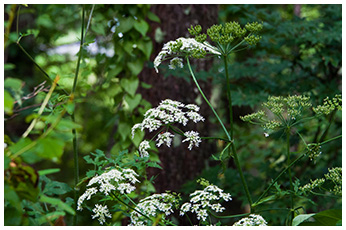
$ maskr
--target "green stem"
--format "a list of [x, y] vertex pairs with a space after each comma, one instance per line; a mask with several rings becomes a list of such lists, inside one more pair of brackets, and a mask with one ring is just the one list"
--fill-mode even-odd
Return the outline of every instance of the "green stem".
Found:
[[[226, 80], [227, 90], [228, 103], [229, 111], [230, 132], [231, 139], [234, 140], [234, 130], [233, 119], [232, 100], [230, 85], [230, 82], [228, 68], [227, 60], [227, 56], [223, 56], [224, 63], [225, 69]], [[247, 183], [243, 174], [243, 173], [238, 157], [235, 146], [235, 145], [234, 141], [231, 147], [231, 148], [236, 166], [242, 182], [243, 187], [245, 192], [252, 212], [252, 200], [248, 187]]]
[[[217, 119], [221, 125], [229, 141], [230, 142], [234, 141], [233, 140], [224, 125], [222, 121], [207, 98], [206, 97], [199, 85], [190, 64], [189, 59], [187, 56], [187, 62], [189, 70], [194, 81], [199, 91], [206, 102], [213, 112]], [[246, 182], [241, 168], [240, 165], [238, 157], [236, 153], [234, 143], [232, 145], [232, 150], [235, 162], [245, 191], [250, 207], [252, 207], [252, 200], [249, 192], [248, 187]], [[233, 131], [230, 132], [233, 134]], [[233, 122], [232, 125], [233, 127]]]
[[35, 118], [31, 123], [28, 128], [22, 136], [23, 138], [27, 137], [32, 130], [33, 129], [42, 113], [43, 113], [44, 109], [48, 103], [49, 100], [56, 86], [59, 79], [59, 77], [57, 74], [56, 78], [53, 83], [42, 104], [38, 112], [38, 117]]
[[[74, 171], [74, 184], [75, 186], [74, 191], [75, 205], [75, 209], [77, 206], [78, 192], [76, 187], [79, 181], [79, 173], [78, 152], [78, 147], [77, 132], [75, 128], [72, 131], [73, 137], [73, 141]], [[80, 46], [77, 64], [74, 80], [73, 84], [72, 93], [70, 93], [74, 95], [75, 93], [77, 82], [79, 71], [80, 63], [82, 56], [82, 51], [84, 40], [84, 31], [85, 11], [85, 7], [83, 4], [82, 13], [82, 22], [81, 33]], [[78, 221], [78, 219], [77, 215], [74, 215], [73, 221], [73, 225], [76, 226]], [[71, 118], [74, 123], [75, 123], [75, 112], [73, 111], [72, 115], [71, 113]], [[91, 20], [91, 18], [88, 19]]]
[[230, 85], [228, 69], [227, 58], [227, 56], [223, 56], [224, 63], [225, 69], [226, 80], [227, 92], [228, 103], [229, 111], [230, 129], [230, 133], [231, 139], [234, 139], [233, 132], [233, 118], [232, 101]]
[[289, 169], [296, 163], [300, 160], [305, 156], [307, 152], [302, 153], [298, 158], [297, 158], [288, 165], [285, 169], [280, 172], [280, 173], [275, 179], [262, 194], [257, 200], [254, 204], [255, 207], [259, 201], [267, 194], [272, 187], [285, 172]]
[[[16, 44], [18, 45], [18, 46], [23, 52], [34, 64], [44, 75], [45, 78], [51, 83], [53, 83], [53, 81], [49, 76], [35, 61], [27, 51], [23, 48], [19, 42], [19, 38]], [[69, 95], [67, 91], [58, 84], [57, 83], [57, 87], [58, 87], [67, 95]]]
[[[287, 127], [286, 138], [287, 157], [287, 165], [290, 165], [291, 162], [290, 157], [290, 127]], [[290, 186], [290, 190], [293, 191], [293, 184], [292, 179], [291, 168], [290, 166], [288, 170]], [[294, 206], [293, 195], [293, 193], [290, 194], [291, 210], [293, 210]], [[292, 211], [290, 221], [289, 224], [290, 222], [290, 226], [294, 217], [294, 213]]]
[[194, 82], [197, 87], [203, 98], [211, 109], [214, 114], [222, 127], [229, 141], [232, 141], [232, 139], [229, 134], [222, 121], [214, 109], [209, 101], [206, 97], [199, 85], [195, 76], [193, 72], [190, 64], [189, 59], [187, 56], [186, 58], [189, 70]]

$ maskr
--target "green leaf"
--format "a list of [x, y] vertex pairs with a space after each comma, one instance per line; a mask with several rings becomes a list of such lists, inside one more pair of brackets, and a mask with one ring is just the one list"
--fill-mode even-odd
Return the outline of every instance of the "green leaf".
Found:
[[119, 122], [118, 131], [119, 129], [120, 136], [121, 136], [123, 140], [127, 140], [126, 139], [129, 135], [131, 131], [131, 126], [127, 123], [128, 122], [123, 120]]
[[4, 90], [4, 112], [7, 114], [11, 115], [13, 112], [13, 106], [15, 101], [7, 90]]
[[6, 63], [5, 62], [4, 67], [5, 72], [7, 70], [11, 70], [15, 68], [15, 64], [11, 63]]
[[71, 215], [75, 215], [75, 212], [73, 208], [66, 204], [62, 201], [59, 199], [50, 197], [43, 195], [40, 196], [40, 201], [46, 203], [48, 203], [52, 205], [56, 206], [62, 210], [63, 210], [71, 214]]
[[317, 213], [314, 217], [314, 218], [320, 225], [327, 226], [334, 226], [336, 225], [338, 221], [342, 219], [342, 210], [340, 209], [329, 209], [331, 210], [327, 210]]
[[60, 169], [58, 168], [55, 168], [51, 169], [39, 170], [38, 173], [40, 176], [51, 174], [55, 173], [60, 172]]
[[46, 195], [60, 195], [68, 193], [69, 192], [73, 190], [65, 183], [60, 182], [56, 181], [53, 181], [46, 177], [43, 178], [43, 179], [46, 183], [45, 187], [44, 188], [43, 193]]
[[143, 35], [141, 36], [145, 36], [147, 32], [149, 29], [149, 24], [145, 21], [141, 19], [136, 21], [135, 20], [134, 27], [135, 29]]
[[62, 156], [64, 147], [65, 146], [65, 142], [60, 139], [50, 138], [52, 137], [46, 137], [46, 138], [38, 140], [36, 146], [29, 152], [32, 152], [38, 156], [44, 158], [56, 161]]
[[132, 29], [135, 22], [135, 19], [132, 17], [128, 17], [126, 18], [120, 18], [119, 23], [119, 25], [116, 30], [119, 33], [125, 33], [129, 31], [131, 29]]
[[292, 224], [293, 226], [297, 226], [306, 220], [307, 220], [311, 217], [315, 215], [315, 213], [311, 214], [301, 214], [297, 216], [293, 219]]
[[270, 195], [272, 196], [268, 196], [263, 198], [259, 201], [253, 204], [252, 206], [254, 207], [260, 204], [267, 202], [272, 201], [276, 199], [276, 196], [274, 195]]
[[128, 62], [127, 65], [130, 70], [131, 71], [133, 75], [137, 76], [142, 70], [143, 68], [143, 61], [140, 59], [136, 59], [136, 60], [132, 62]]
[[[303, 214], [299, 215], [293, 219], [292, 225], [297, 226], [299, 225], [304, 226], [336, 226], [342, 219], [342, 210], [340, 209], [329, 209], [331, 210], [327, 210], [317, 213], [307, 214]], [[314, 221], [305, 221], [312, 217], [313, 217]]]
[[129, 111], [130, 112], [131, 112], [139, 105], [142, 98], [141, 94], [137, 94], [133, 97], [132, 97], [128, 95], [125, 96], [124, 101], [125, 101], [124, 105], [124, 109]]
[[150, 20], [156, 22], [160, 22], [160, 18], [155, 14], [153, 12], [149, 11], [147, 15]]
[[23, 82], [21, 80], [14, 78], [6, 78], [4, 82], [4, 86], [5, 88], [9, 88], [14, 90], [18, 90], [18, 89], [22, 88]]
[[138, 87], [139, 83], [139, 81], [137, 77], [134, 77], [130, 78], [125, 78], [121, 79], [120, 84], [123, 89], [129, 94], [132, 96], [134, 96]]
[[138, 44], [138, 49], [140, 49], [145, 55], [147, 59], [150, 59], [150, 55], [151, 55], [153, 49], [153, 45], [151, 41], [139, 41]]

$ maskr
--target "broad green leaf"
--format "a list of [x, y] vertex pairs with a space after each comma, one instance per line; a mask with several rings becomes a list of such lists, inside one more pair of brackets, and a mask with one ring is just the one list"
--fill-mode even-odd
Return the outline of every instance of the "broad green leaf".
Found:
[[140, 59], [136, 59], [136, 60], [132, 62], [128, 62], [127, 65], [132, 73], [132, 74], [136, 76], [142, 71], [143, 67], [143, 61]]
[[17, 152], [30, 144], [32, 143], [31, 139], [27, 138], [21, 138], [18, 142], [10, 146], [9, 145], [9, 149], [13, 155], [14, 154], [17, 153]]
[[60, 195], [65, 194], [71, 191], [72, 189], [65, 183], [60, 182], [56, 181], [49, 181], [46, 185], [43, 191], [44, 194], [49, 195]]
[[307, 220], [311, 217], [315, 215], [315, 213], [311, 214], [301, 214], [297, 216], [293, 219], [292, 224], [293, 226], [297, 226], [306, 220]]
[[128, 121], [120, 121], [118, 127], [118, 128], [120, 135], [124, 141], [125, 140], [129, 137], [131, 130], [131, 126], [126, 122]]
[[51, 212], [37, 218], [35, 218], [35, 222], [36, 220], [39, 226], [40, 225], [47, 223], [47, 220], [51, 221], [55, 221], [57, 219], [61, 216], [65, 216], [65, 212], [61, 211], [54, 211], [56, 212]]
[[116, 30], [119, 33], [125, 33], [131, 29], [132, 29], [135, 22], [135, 19], [132, 17], [128, 17], [124, 18], [120, 18], [119, 23], [119, 25]]
[[[342, 218], [342, 210], [340, 209], [329, 209], [331, 210], [327, 210], [317, 213], [307, 214], [303, 214], [299, 215], [293, 219], [292, 225], [297, 226], [299, 225], [304, 226], [336, 226]], [[312, 217], [313, 217], [314, 221], [305, 221]]]
[[12, 109], [13, 111], [13, 106], [15, 101], [14, 100], [10, 94], [7, 90], [4, 90], [4, 112], [7, 114], [11, 115], [13, 113]]
[[111, 79], [116, 77], [123, 69], [121, 65], [110, 65], [109, 67], [110, 69], [107, 74], [106, 76], [107, 80], [111, 80]]
[[4, 81], [4, 86], [5, 88], [9, 88], [15, 90], [17, 90], [21, 88], [23, 84], [24, 83], [20, 80], [16, 78], [6, 78]]
[[66, 204], [61, 200], [57, 198], [54, 198], [43, 195], [40, 196], [40, 201], [43, 202], [48, 203], [52, 205], [56, 206], [62, 210], [63, 210], [71, 214], [71, 215], [75, 215], [75, 212], [73, 208]]
[[340, 209], [329, 209], [331, 210], [326, 210], [318, 213], [313, 217], [320, 225], [327, 226], [334, 226], [336, 225], [338, 221], [342, 219], [342, 210]]
[[135, 20], [134, 27], [135, 29], [143, 35], [141, 36], [145, 36], [149, 28], [149, 25], [146, 21], [142, 20], [137, 20], [136, 22]]
[[152, 41], [139, 41], [138, 43], [138, 47], [145, 55], [147, 59], [150, 59], [150, 56], [152, 52], [153, 48], [153, 46]]
[[38, 140], [36, 146], [30, 151], [36, 154], [37, 156], [48, 159], [56, 161], [62, 156], [64, 147], [65, 146], [65, 142], [59, 139], [52, 138], [50, 137], [46, 137], [46, 138]]
[[138, 129], [135, 133], [134, 138], [131, 139], [135, 146], [138, 147], [140, 143], [143, 139], [145, 135], [145, 132], [143, 132], [139, 130]]
[[133, 97], [129, 96], [131, 95], [126, 95], [124, 99], [125, 103], [124, 104], [124, 109], [129, 111], [130, 112], [131, 112], [139, 105], [142, 98], [141, 94], [137, 94]]
[[137, 77], [134, 77], [130, 78], [125, 78], [121, 79], [120, 84], [123, 89], [129, 94], [132, 96], [134, 96], [138, 87], [139, 83], [139, 81]]
[[156, 22], [160, 22], [160, 18], [155, 14], [150, 11], [149, 11], [147, 15], [150, 20]]

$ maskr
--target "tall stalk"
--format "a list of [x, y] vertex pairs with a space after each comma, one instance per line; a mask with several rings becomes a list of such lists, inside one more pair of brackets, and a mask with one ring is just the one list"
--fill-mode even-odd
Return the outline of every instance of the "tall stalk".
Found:
[[[229, 132], [228, 132], [219, 116], [209, 101], [206, 97], [199, 85], [190, 64], [189, 59], [188, 57], [186, 58], [189, 70], [194, 82], [196, 85], [200, 93], [206, 102], [213, 112], [223, 129], [227, 137], [229, 142], [232, 142], [231, 146], [235, 163], [237, 167], [242, 183], [245, 192], [249, 203], [252, 210], [252, 200], [249, 192], [248, 187], [246, 182], [241, 168], [240, 165], [238, 157], [236, 153], [235, 146], [231, 135], [233, 135], [233, 131]], [[227, 72], [227, 79], [228, 77], [228, 70]], [[231, 121], [233, 128], [233, 120], [232, 123]]]
[[[287, 127], [286, 139], [287, 157], [287, 165], [289, 165], [291, 164], [290, 155], [290, 127]], [[293, 184], [292, 180], [291, 167], [289, 167], [288, 170], [290, 186], [291, 193], [290, 194], [290, 203], [291, 209], [292, 211], [294, 207], [293, 194]], [[294, 215], [294, 214], [291, 210], [290, 213], [291, 211], [289, 223], [291, 225]]]
[[[77, 185], [79, 180], [79, 173], [78, 152], [78, 147], [77, 132], [75, 128], [72, 130], [73, 138], [73, 146], [74, 166], [74, 205], [76, 210], [77, 205], [78, 195]], [[78, 77], [79, 73], [79, 69], [82, 56], [82, 51], [84, 40], [84, 27], [85, 11], [85, 7], [83, 4], [82, 15], [82, 24], [81, 31], [80, 46], [78, 58], [75, 75], [71, 94], [74, 95], [75, 93]], [[73, 226], [77, 225], [78, 218], [76, 213], [73, 219]], [[71, 118], [74, 123], [75, 121], [75, 112], [73, 111], [72, 115], [71, 113]]]
[[[227, 59], [227, 55], [224, 55], [223, 57], [225, 70], [226, 80], [227, 89], [227, 93], [229, 112], [230, 132], [231, 139], [234, 140], [234, 136], [233, 117], [232, 102], [232, 98], [231, 93], [229, 76]], [[246, 194], [250, 206], [251, 212], [253, 209], [252, 204], [252, 200], [248, 187], [247, 183], [244, 177], [243, 173], [238, 157], [236, 150], [234, 141], [233, 142], [231, 146], [232, 151], [234, 160], [240, 176], [244, 190]]]

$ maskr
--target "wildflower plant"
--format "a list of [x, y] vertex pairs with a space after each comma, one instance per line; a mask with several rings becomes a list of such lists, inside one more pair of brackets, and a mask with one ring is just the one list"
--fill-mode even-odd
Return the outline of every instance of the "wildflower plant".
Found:
[[[244, 217], [234, 223], [234, 226], [267, 226], [267, 221], [259, 213], [258, 206], [270, 201], [289, 196], [287, 208], [281, 209], [287, 212], [286, 224], [292, 225], [294, 217], [299, 213], [296, 201], [303, 194], [311, 193], [317, 187], [321, 188], [326, 181], [332, 182], [333, 186], [329, 191], [336, 195], [341, 195], [341, 168], [331, 169], [325, 178], [314, 180], [303, 186], [299, 186], [299, 180], [293, 181], [293, 166], [299, 161], [306, 157], [315, 162], [322, 153], [321, 146], [340, 138], [341, 135], [324, 141], [327, 131], [314, 143], [307, 143], [299, 129], [304, 122], [326, 115], [333, 117], [337, 110], [341, 110], [341, 94], [332, 99], [326, 98], [322, 106], [313, 107], [309, 96], [302, 95], [276, 96], [269, 96], [268, 101], [262, 104], [263, 110], [241, 117], [243, 121], [263, 126], [265, 137], [269, 137], [274, 131], [282, 131], [285, 142], [284, 155], [286, 162], [283, 169], [269, 184], [257, 200], [253, 201], [238, 157], [234, 132], [232, 104], [232, 98], [228, 66], [229, 54], [248, 48], [252, 48], [260, 42], [261, 38], [260, 33], [263, 28], [263, 24], [258, 22], [247, 23], [243, 28], [238, 22], [230, 22], [220, 25], [214, 25], [207, 29], [204, 34], [201, 25], [191, 26], [188, 30], [192, 38], [178, 38], [165, 44], [154, 60], [154, 67], [157, 73], [159, 67], [163, 61], [170, 60], [169, 69], [183, 68], [186, 63], [193, 81], [202, 97], [215, 116], [223, 131], [223, 137], [201, 137], [198, 131], [185, 129], [189, 123], [205, 122], [205, 118], [199, 113], [200, 109], [198, 105], [181, 102], [170, 99], [165, 99], [157, 106], [146, 111], [143, 120], [132, 127], [131, 132], [132, 139], [137, 132], [147, 132], [152, 135], [150, 140], [145, 139], [140, 143], [134, 157], [136, 162], [131, 166], [139, 168], [137, 162], [145, 162], [146, 167], [150, 166], [148, 159], [153, 146], [160, 147], [165, 146], [170, 148], [176, 135], [182, 136], [182, 142], [190, 150], [199, 146], [203, 139], [215, 139], [224, 141], [225, 145], [216, 161], [233, 160], [236, 166], [250, 212], [229, 216], [221, 215], [226, 209], [223, 204], [232, 200], [231, 194], [203, 179], [197, 181], [203, 186], [203, 190], [196, 190], [190, 194], [187, 201], [181, 202], [181, 195], [173, 192], [142, 196], [142, 194], [137, 196], [132, 193], [141, 183], [138, 178], [139, 174], [124, 165], [117, 164], [110, 168], [105, 167], [102, 173], [92, 175], [85, 191], [78, 199], [78, 209], [81, 210], [92, 197], [98, 196], [105, 197], [90, 210], [94, 213], [91, 218], [98, 218], [100, 224], [106, 223], [106, 218], [112, 218], [112, 212], [108, 207], [108, 201], [117, 202], [121, 206], [113, 206], [113, 210], [122, 210], [130, 219], [130, 226], [155, 225], [176, 225], [176, 220], [170, 216], [174, 213], [179, 213], [180, 218], [187, 218], [192, 224], [191, 217], [195, 217], [200, 225], [212, 225], [215, 218], [235, 218]], [[200, 58], [208, 57], [217, 57], [223, 60], [229, 115], [227, 123], [222, 120], [204, 93], [198, 82], [190, 63], [190, 58]], [[303, 150], [291, 152], [291, 139], [292, 135], [297, 135], [304, 145]], [[278, 181], [285, 177], [290, 181], [283, 186], [279, 185]], [[274, 190], [274, 195], [268, 194]]]
[[197, 190], [190, 194], [190, 201], [185, 203], [181, 206], [180, 215], [182, 216], [187, 215], [188, 212], [195, 213], [197, 217], [197, 220], [206, 221], [209, 215], [212, 211], [219, 213], [223, 212], [225, 209], [220, 203], [220, 201], [231, 201], [232, 199], [230, 194], [225, 192], [217, 186], [204, 182], [200, 184], [204, 183], [205, 187], [203, 190]]
[[[199, 147], [199, 143], [202, 141], [197, 131], [186, 131], [184, 132], [174, 125], [179, 125], [186, 126], [190, 122], [197, 123], [205, 120], [203, 116], [198, 113], [200, 108], [194, 104], [188, 104], [186, 105], [180, 102], [169, 99], [165, 99], [155, 108], [150, 109], [144, 114], [144, 118], [142, 122], [134, 125], [131, 132], [133, 139], [135, 134], [138, 130], [143, 131], [146, 129], [150, 132], [157, 131], [159, 132], [151, 139], [155, 140], [157, 148], [165, 144], [168, 147], [170, 147], [175, 134], [181, 135], [186, 138], [181, 142], [189, 142], [188, 150], [190, 150], [194, 147]], [[149, 157], [148, 149], [150, 149], [150, 145], [148, 140], [143, 140], [139, 145], [139, 155], [142, 157]]]

